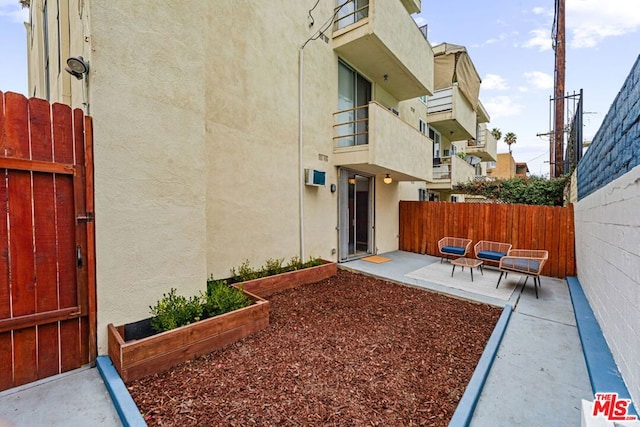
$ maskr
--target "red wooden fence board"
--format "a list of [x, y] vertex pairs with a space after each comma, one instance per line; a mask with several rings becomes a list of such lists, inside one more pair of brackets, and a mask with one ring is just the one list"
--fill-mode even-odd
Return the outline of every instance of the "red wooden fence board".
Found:
[[[9, 239], [9, 264], [12, 307], [12, 317], [33, 314], [36, 308], [36, 294], [32, 212], [32, 181], [30, 172], [10, 170], [8, 174]], [[30, 159], [27, 98], [9, 92], [5, 97], [6, 143], [7, 151], [15, 157]], [[13, 332], [14, 366], [13, 373], [15, 382], [19, 384], [37, 380], [37, 368], [36, 327]]]
[[[0, 168], [0, 320], [11, 317], [10, 304], [10, 294], [8, 270], [8, 243], [7, 220], [7, 204], [6, 171]], [[13, 372], [12, 357], [13, 349], [11, 332], [0, 333], [0, 367], [5, 367], [0, 373], [0, 391], [12, 387], [13, 383]], [[4, 94], [0, 91], [0, 155], [4, 154], [6, 143], [6, 135], [4, 113]]]
[[[58, 219], [59, 255], [60, 299], [61, 308], [73, 307], [79, 305], [77, 297], [76, 272], [77, 264], [76, 246], [75, 207], [73, 178], [69, 176], [56, 176], [56, 186], [65, 197], [58, 197], [57, 204]], [[54, 154], [56, 161], [64, 163], [74, 163], [74, 137], [72, 111], [68, 106], [56, 103], [52, 105]], [[81, 359], [79, 334], [81, 333], [80, 322], [76, 319], [60, 322], [61, 344], [61, 368], [63, 372], [75, 368]]]
[[[544, 249], [549, 251], [549, 260], [543, 270], [543, 275], [565, 278], [564, 277], [576, 274], [574, 244], [573, 208], [522, 205], [457, 203], [441, 202], [424, 202], [402, 201], [400, 205], [400, 249], [403, 250], [439, 256], [437, 241], [446, 236], [471, 238], [474, 244], [481, 240], [508, 242], [518, 249]], [[427, 227], [426, 232], [414, 224], [417, 217], [422, 223], [421, 227]], [[412, 243], [415, 238], [419, 238], [420, 242], [417, 246]]]
[[[36, 312], [43, 312], [59, 309], [57, 271], [57, 257], [51, 255], [57, 254], [57, 243], [55, 210], [54, 178], [52, 174], [44, 173], [33, 173], [33, 203], [34, 221], [36, 296]], [[31, 156], [33, 160], [53, 162], [50, 109], [49, 103], [43, 100], [33, 98], [29, 101], [29, 109]], [[43, 378], [59, 373], [59, 333], [57, 324], [38, 325], [37, 333], [38, 361], [38, 378]]]

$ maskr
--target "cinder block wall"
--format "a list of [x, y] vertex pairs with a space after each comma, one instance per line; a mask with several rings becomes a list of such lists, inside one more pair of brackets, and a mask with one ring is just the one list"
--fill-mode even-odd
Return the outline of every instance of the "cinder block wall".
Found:
[[602, 123], [589, 148], [578, 166], [578, 197], [581, 199], [601, 188], [612, 181], [630, 171], [640, 163], [640, 55]]
[[578, 166], [578, 201], [575, 205], [576, 253], [578, 276], [611, 350], [636, 407], [640, 405], [640, 134], [640, 61], [639, 57], [588, 150]]

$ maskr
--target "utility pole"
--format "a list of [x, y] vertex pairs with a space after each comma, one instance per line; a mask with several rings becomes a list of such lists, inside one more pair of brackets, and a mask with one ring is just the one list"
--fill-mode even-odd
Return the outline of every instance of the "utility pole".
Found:
[[555, 110], [554, 132], [551, 140], [550, 155], [550, 177], [558, 177], [564, 174], [564, 170], [563, 149], [564, 149], [564, 103], [565, 79], [565, 0], [556, 0], [555, 9], [555, 23], [553, 43], [555, 54], [554, 92]]

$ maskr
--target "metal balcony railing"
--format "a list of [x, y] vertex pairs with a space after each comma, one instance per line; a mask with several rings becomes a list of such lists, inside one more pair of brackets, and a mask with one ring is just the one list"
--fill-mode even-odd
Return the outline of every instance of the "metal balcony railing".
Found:
[[361, 0], [351, 0], [341, 4], [336, 10], [337, 17], [334, 24], [334, 30], [338, 30], [347, 26], [355, 23], [369, 16], [369, 3], [359, 7], [357, 6], [364, 2]]
[[365, 105], [343, 110], [334, 113], [334, 145], [337, 147], [345, 147], [368, 144], [369, 135], [369, 116], [368, 105]]

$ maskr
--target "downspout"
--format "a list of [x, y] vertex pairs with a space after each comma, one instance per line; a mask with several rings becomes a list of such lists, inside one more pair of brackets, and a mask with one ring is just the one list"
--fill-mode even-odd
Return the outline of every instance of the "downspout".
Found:
[[304, 240], [304, 176], [303, 153], [303, 100], [303, 50], [306, 43], [299, 48], [299, 97], [298, 102], [299, 106], [298, 111], [299, 118], [298, 129], [298, 144], [299, 186], [299, 230], [300, 260], [305, 263]]

